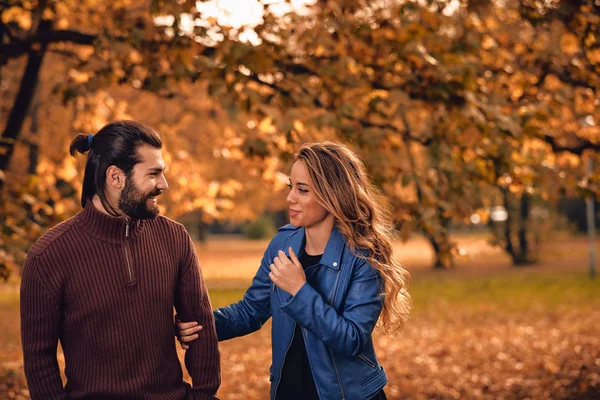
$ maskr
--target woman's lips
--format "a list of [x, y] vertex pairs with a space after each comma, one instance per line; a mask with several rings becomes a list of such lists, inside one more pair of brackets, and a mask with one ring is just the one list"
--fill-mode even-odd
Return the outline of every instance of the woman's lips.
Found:
[[293, 210], [289, 210], [289, 213], [290, 217], [294, 217], [300, 214], [300, 211]]

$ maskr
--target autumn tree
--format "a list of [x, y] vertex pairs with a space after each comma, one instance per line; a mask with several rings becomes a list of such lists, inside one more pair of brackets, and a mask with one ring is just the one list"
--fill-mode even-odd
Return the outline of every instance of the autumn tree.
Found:
[[[269, 2], [255, 2], [263, 17], [249, 25], [231, 23], [199, 2], [112, 2], [105, 5], [90, 1], [2, 2], [1, 64], [12, 68], [20, 61], [25, 72], [4, 130], [0, 170], [6, 169], [29, 107], [43, 57], [50, 51], [64, 60], [66, 78], [56, 80], [52, 91], [70, 104], [89, 104], [90, 94], [118, 84], [149, 91], [163, 98], [180, 99], [181, 93], [199, 82], [233, 122], [214, 154], [236, 162], [255, 177], [276, 187], [283, 179], [281, 171], [302, 141], [330, 139], [346, 142], [363, 156], [376, 182], [390, 199], [403, 236], [413, 228], [424, 234], [436, 252], [435, 266], [450, 267], [455, 249], [448, 232], [452, 223], [463, 223], [475, 211], [486, 217], [489, 207], [500, 202], [509, 212], [509, 220], [497, 229], [497, 240], [517, 263], [531, 261], [528, 231], [532, 198], [551, 202], [562, 192], [575, 194], [578, 182], [588, 193], [596, 187], [593, 175], [582, 181], [581, 159], [598, 150], [598, 6], [591, 0], [545, 2], [513, 0], [444, 1], [440, 0], [367, 2], [363, 0], [319, 0], [299, 9]], [[191, 192], [186, 201], [176, 195], [173, 200], [181, 210], [215, 206], [210, 202], [194, 201]], [[171, 130], [178, 146], [191, 146], [198, 137], [178, 137], [191, 126], [185, 122]], [[237, 190], [234, 183], [225, 185], [223, 209], [235, 203], [227, 193]], [[214, 184], [211, 192], [220, 193], [222, 184]]]
[[[215, 46], [215, 57], [197, 59], [214, 95], [230, 108], [254, 113], [257, 119], [275, 128], [247, 133], [244, 146], [252, 154], [280, 154], [290, 147], [274, 145], [284, 135], [291, 144], [305, 140], [306, 125], [332, 133], [336, 139], [352, 144], [367, 161], [376, 180], [393, 201], [398, 224], [410, 224], [426, 235], [436, 252], [435, 265], [450, 266], [453, 248], [448, 235], [449, 222], [464, 220], [474, 210], [492, 201], [483, 197], [482, 186], [497, 191], [510, 216], [498, 238], [515, 263], [530, 262], [527, 231], [532, 196], [549, 199], [557, 180], [568, 186], [558, 153], [566, 152], [579, 157], [585, 149], [598, 150], [597, 113], [596, 6], [592, 1], [547, 3], [516, 1], [496, 2], [394, 1], [373, 3], [358, 1], [319, 1], [306, 12], [281, 15], [268, 6], [262, 22], [255, 27], [256, 37], [251, 41], [242, 40], [243, 30], [220, 26], [216, 20], [211, 28], [223, 37]], [[587, 106], [565, 124], [559, 111], [569, 107], [563, 100], [574, 103]], [[446, 122], [442, 129], [436, 128], [434, 120]], [[568, 92], [556, 93], [557, 85]], [[581, 117], [588, 126], [581, 128]]]
[[[493, 156], [494, 174], [503, 205], [509, 212], [507, 220], [500, 229], [494, 229], [497, 239], [517, 265], [534, 261], [530, 253], [530, 237], [532, 198], [537, 197], [554, 205], [561, 193], [576, 194], [578, 183], [586, 174], [581, 165], [585, 157], [596, 157], [600, 146], [600, 130], [596, 122], [600, 117], [599, 89], [600, 55], [597, 33], [600, 20], [598, 5], [591, 1], [529, 2], [531, 1], [506, 1], [500, 6], [490, 2], [479, 1], [470, 5], [472, 32], [480, 43], [481, 74], [479, 78], [484, 83], [477, 100], [486, 120], [500, 128], [499, 136], [503, 142], [496, 144], [504, 151], [486, 153]], [[580, 189], [581, 194], [594, 185]]]
[[[20, 264], [28, 247], [44, 230], [71, 215], [79, 208], [78, 202], [82, 165], [67, 156], [68, 143], [76, 133], [94, 133], [108, 121], [125, 118], [138, 118], [160, 130], [166, 142], [165, 157], [169, 165], [168, 177], [177, 189], [170, 190], [164, 197], [165, 210], [171, 217], [197, 211], [197, 218], [206, 224], [216, 218], [239, 220], [251, 218], [264, 208], [266, 192], [263, 186], [264, 179], [248, 179], [253, 169], [240, 165], [238, 153], [229, 150], [235, 138], [236, 125], [222, 108], [209, 101], [206, 82], [198, 82], [198, 74], [191, 63], [195, 56], [209, 55], [213, 49], [181, 33], [182, 14], [195, 9], [195, 2], [164, 3], [160, 2], [121, 1], [106, 3], [91, 1], [8, 1], [0, 3], [0, 61], [2, 84], [2, 140], [0, 144], [0, 187], [2, 191], [0, 208], [3, 230], [0, 239], [0, 276], [6, 278], [11, 269]], [[232, 207], [240, 194], [253, 200]], [[171, 19], [168, 25], [157, 21], [163, 16]]]

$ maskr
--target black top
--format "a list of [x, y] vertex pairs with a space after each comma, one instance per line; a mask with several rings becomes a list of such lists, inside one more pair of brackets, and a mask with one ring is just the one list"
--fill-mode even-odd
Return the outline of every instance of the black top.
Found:
[[[286, 354], [283, 367], [280, 381], [275, 398], [278, 400], [319, 400], [308, 358], [302, 328], [297, 322], [296, 324], [292, 342]], [[309, 255], [304, 251], [300, 257], [300, 261], [304, 270], [320, 262], [322, 255]], [[370, 400], [386, 400], [383, 389]], [[307, 278], [307, 284], [314, 286], [308, 277]]]

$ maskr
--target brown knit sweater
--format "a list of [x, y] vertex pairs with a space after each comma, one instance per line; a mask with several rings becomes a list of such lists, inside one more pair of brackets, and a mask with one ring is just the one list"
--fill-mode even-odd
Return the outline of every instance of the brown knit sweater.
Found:
[[[220, 365], [217, 339], [211, 306], [199, 268], [193, 243], [182, 225], [161, 216], [153, 220], [129, 221], [124, 218], [115, 218], [99, 212], [90, 202], [80, 213], [50, 230], [30, 249], [23, 270], [21, 288], [21, 325], [25, 372], [32, 399], [166, 399], [213, 399], [220, 384]], [[185, 355], [185, 363], [193, 382], [193, 388], [183, 381], [182, 369], [177, 356], [173, 325], [173, 307], [182, 321], [197, 321], [204, 327], [199, 340], [194, 341]], [[63, 389], [56, 356], [59, 339], [65, 355], [67, 384]]]

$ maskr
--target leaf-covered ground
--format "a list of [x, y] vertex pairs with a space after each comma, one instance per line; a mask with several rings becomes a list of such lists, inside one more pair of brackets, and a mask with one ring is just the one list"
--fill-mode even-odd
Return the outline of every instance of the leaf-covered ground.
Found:
[[[486, 247], [483, 239], [471, 236], [460, 239], [470, 258], [458, 261], [456, 269], [449, 271], [433, 271], [428, 268], [429, 256], [423, 242], [415, 241], [396, 246], [414, 277], [412, 291], [415, 304], [413, 315], [399, 337], [375, 336], [379, 359], [391, 379], [385, 391], [390, 399], [477, 399], [595, 399], [600, 398], [600, 279], [591, 281], [587, 276], [585, 239], [564, 239], [547, 245], [540, 265], [517, 269], [511, 267], [502, 253]], [[261, 330], [248, 336], [220, 343], [224, 381], [218, 395], [223, 399], [268, 399], [270, 354], [270, 323]], [[205, 277], [211, 290], [214, 307], [225, 305], [239, 298], [257, 266], [266, 243], [220, 240], [198, 247]], [[21, 359], [18, 317], [18, 291], [14, 283], [0, 288], [0, 399], [29, 399]], [[238, 249], [237, 253], [223, 253], [222, 248]]]

